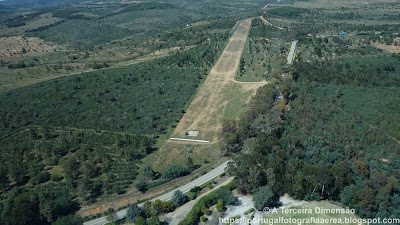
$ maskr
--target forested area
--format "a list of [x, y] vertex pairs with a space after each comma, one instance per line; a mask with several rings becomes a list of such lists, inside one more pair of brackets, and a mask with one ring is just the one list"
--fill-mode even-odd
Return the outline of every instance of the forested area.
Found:
[[400, 171], [399, 150], [400, 129], [397, 123], [400, 119], [398, 55], [382, 55], [378, 57], [372, 55], [360, 57], [357, 53], [356, 56], [345, 56], [332, 60], [312, 60], [298, 59], [289, 72], [295, 80], [283, 79], [278, 86], [270, 85], [261, 88], [249, 104], [250, 109], [237, 121], [225, 121], [221, 138], [223, 154], [230, 155], [233, 161], [229, 167], [229, 173], [237, 177], [239, 192], [253, 194], [268, 186], [272, 187], [275, 195], [289, 194], [297, 199], [316, 200], [327, 199], [341, 203], [342, 207], [354, 208], [359, 216], [369, 218], [400, 218]]
[[[92, 203], [101, 195], [123, 194], [132, 183], [138, 173], [138, 164], [140, 159], [153, 151], [154, 139], [139, 135], [124, 134], [112, 132], [96, 132], [88, 130], [82, 130], [67, 128], [53, 128], [46, 126], [29, 126], [15, 131], [0, 142], [1, 154], [0, 176], [2, 193], [7, 192], [7, 195], [3, 195], [3, 200], [1, 210], [1, 221], [5, 224], [49, 224], [55, 221], [59, 217], [75, 212], [81, 203]], [[27, 215], [22, 220], [20, 215]]]
[[1, 96], [1, 136], [17, 128], [30, 124], [56, 126], [69, 126], [88, 129], [122, 131], [140, 134], [157, 134], [164, 133], [181, 117], [188, 102], [198, 85], [205, 77], [210, 67], [217, 58], [225, 43], [226, 36], [197, 46], [187, 51], [179, 52], [171, 56], [150, 62], [123, 68], [103, 70], [44, 82], [6, 93]]
[[306, 81], [310, 82], [315, 81], [321, 83], [350, 84], [365, 86], [369, 86], [400, 87], [400, 78], [399, 73], [400, 69], [399, 62], [399, 58], [390, 56], [378, 57], [362, 57], [358, 58], [352, 57], [345, 57], [340, 59], [323, 61], [301, 62], [297, 63], [294, 69], [293, 76], [294, 79], [304, 82]]
[[[10, 58], [0, 63], [4, 70], [11, 71], [10, 82], [0, 84], [3, 88], [26, 79], [42, 80], [92, 68], [97, 71], [59, 78], [0, 93], [0, 224], [65, 225], [81, 224], [83, 219], [73, 215], [80, 207], [120, 196], [131, 190], [136, 194], [190, 173], [200, 166], [187, 156], [187, 165], [174, 164], [166, 165], [164, 171], [154, 171], [144, 158], [156, 150], [156, 141], [161, 140], [177, 125], [196, 91], [222, 51], [237, 19], [254, 17], [246, 46], [239, 67], [238, 78], [244, 81], [259, 81], [265, 78], [271, 83], [260, 89], [237, 121], [225, 121], [220, 139], [222, 154], [232, 158], [228, 173], [237, 177], [237, 182], [201, 198], [181, 224], [194, 224], [204, 220], [212, 204], [220, 211], [233, 200], [232, 189], [237, 187], [240, 193], [254, 194], [255, 206], [258, 210], [272, 203], [273, 197], [286, 193], [298, 199], [311, 200], [331, 200], [355, 209], [361, 217], [400, 217], [400, 163], [399, 158], [400, 122], [400, 57], [374, 48], [372, 42], [397, 45], [399, 24], [386, 24], [378, 20], [396, 21], [396, 14], [385, 12], [395, 9], [385, 3], [376, 11], [370, 6], [354, 7], [351, 12], [338, 7], [332, 9], [265, 6], [266, 2], [259, 0], [229, 1], [199, 1], [166, 0], [166, 3], [156, 2], [129, 3], [109, 2], [105, 3], [87, 2], [78, 5], [38, 10], [32, 13], [1, 15], [3, 36], [25, 35], [23, 43], [35, 36], [52, 42], [39, 42], [39, 46], [50, 45], [43, 49], [16, 48], [15, 54], [8, 50]], [[143, 212], [135, 204], [128, 208], [128, 221], [139, 218], [136, 224], [160, 224], [158, 214], [170, 212], [190, 199], [195, 199], [203, 189], [196, 187], [185, 194], [176, 192], [171, 201], [146, 202]], [[285, 65], [289, 41], [299, 39], [295, 60], [291, 68]], [[259, 17], [261, 13], [268, 21], [287, 30], [266, 25]], [[111, 209], [105, 214], [110, 221], [115, 219], [115, 210]], [[353, 33], [345, 36], [335, 36], [338, 32]], [[11, 4], [0, 2], [1, 6], [15, 7]], [[143, 59], [148, 61], [136, 64]]]
[[[92, 4], [85, 4], [69, 7], [50, 10], [53, 17], [62, 19], [61, 21], [29, 30], [26, 35], [39, 37], [49, 41], [53, 41], [60, 44], [64, 44], [74, 48], [84, 49], [91, 48], [96, 45], [108, 42], [137, 34], [152, 33], [159, 33], [171, 28], [177, 28], [177, 26], [202, 17], [197, 12], [188, 10], [183, 10], [176, 6], [164, 3], [154, 2], [144, 2], [135, 4], [105, 3], [104, 5]], [[49, 12], [49, 10], [45, 9], [43, 11]]]
[[263, 16], [272, 22], [272, 24], [285, 28], [291, 31], [302, 33], [319, 34], [324, 33], [334, 35], [339, 32], [343, 32], [347, 33], [352, 32], [362, 34], [373, 34], [377, 31], [390, 32], [398, 32], [400, 26], [396, 23], [388, 24], [389, 21], [396, 21], [396, 13], [392, 10], [396, 7], [390, 3], [382, 3], [369, 5], [359, 6], [352, 8], [343, 7], [341, 8], [337, 8], [330, 6], [321, 6], [305, 4], [298, 2], [295, 7], [291, 6], [275, 7], [269, 7]]
[[[17, 224], [19, 220], [23, 224], [50, 224], [59, 218], [77, 210], [80, 205], [93, 203], [102, 196], [119, 195], [134, 185], [143, 192], [147, 189], [147, 178], [152, 186], [189, 173], [190, 169], [177, 165], [167, 168], [160, 180], [152, 181], [161, 177], [149, 168], [145, 171], [138, 171], [140, 160], [154, 150], [155, 139], [158, 135], [163, 134], [175, 126], [181, 117], [197, 87], [205, 77], [225, 45], [228, 34], [222, 34], [190, 49], [148, 62], [126, 67], [109, 69], [56, 79], [7, 92], [0, 96], [1, 126], [0, 136], [1, 162], [0, 172], [2, 184], [1, 221], [5, 224]], [[136, 175], [144, 173], [142, 180], [135, 183]], [[22, 219], [18, 217], [20, 213], [26, 213], [26, 218]], [[29, 207], [21, 207], [25, 203]], [[68, 221], [70, 217], [62, 219]]]
[[318, 12], [318, 10], [313, 10], [302, 8], [298, 8], [287, 6], [282, 6], [284, 7], [275, 8], [271, 9], [266, 12], [266, 16], [276, 16], [288, 18], [302, 18], [302, 15], [307, 14], [314, 14]]

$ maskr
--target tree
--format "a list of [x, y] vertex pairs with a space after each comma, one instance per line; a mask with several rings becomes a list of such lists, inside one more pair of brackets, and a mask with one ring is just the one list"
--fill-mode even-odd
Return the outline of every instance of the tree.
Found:
[[87, 178], [92, 178], [96, 176], [97, 176], [98, 170], [98, 168], [95, 162], [91, 160], [90, 160], [83, 163], [83, 175]]
[[255, 193], [253, 197], [254, 204], [256, 209], [258, 210], [262, 210], [263, 208], [272, 204], [273, 200], [274, 192], [273, 194], [272, 188], [268, 185], [266, 186], [260, 187]]
[[4, 161], [1, 160], [0, 163], [0, 188], [3, 192], [4, 191], [9, 187], [10, 182], [8, 176], [8, 170], [6, 166]]
[[91, 193], [92, 187], [92, 181], [86, 178], [83, 178], [78, 181], [77, 194], [77, 196], [81, 198], [86, 201], [90, 199], [92, 196], [92, 191]]
[[76, 215], [67, 215], [69, 216], [65, 216], [58, 218], [54, 223], [53, 221], [52, 225], [82, 225], [83, 223], [83, 219]]
[[132, 204], [128, 207], [126, 216], [128, 221], [130, 222], [134, 222], [139, 216], [143, 215], [143, 211], [142, 208], [141, 208], [136, 204]]
[[65, 157], [61, 160], [60, 164], [63, 169], [66, 176], [75, 179], [77, 179], [80, 174], [79, 167], [80, 169], [80, 163], [73, 157]]
[[171, 202], [177, 207], [183, 205], [187, 200], [187, 198], [181, 191], [177, 190], [173, 193], [172, 199], [171, 197]]
[[135, 223], [135, 225], [146, 225], [147, 224], [145, 218], [144, 218], [140, 216], [141, 217], [136, 218]]
[[188, 169], [184, 167], [179, 164], [175, 164], [168, 166], [164, 171], [162, 176], [166, 179], [174, 179], [174, 178], [186, 175], [189, 173]]
[[106, 213], [106, 220], [109, 222], [114, 222], [118, 219], [117, 216], [117, 215], [114, 209], [113, 208], [109, 208]]
[[227, 156], [240, 151], [243, 144], [242, 140], [238, 134], [236, 124], [234, 120], [224, 120], [222, 126], [223, 126], [222, 131], [223, 131], [221, 136], [219, 140], [220, 140], [220, 144], [222, 153]]
[[38, 192], [38, 196], [40, 203], [40, 214], [49, 222], [54, 222], [58, 218], [66, 215], [71, 214], [77, 210], [77, 204], [72, 199], [67, 189], [45, 189]]
[[235, 197], [232, 192], [229, 188], [220, 188], [216, 191], [216, 195], [217, 194], [219, 199], [222, 199], [225, 204], [231, 204], [235, 201]]
[[17, 185], [20, 185], [24, 183], [25, 173], [25, 168], [22, 162], [23, 162], [23, 153], [21, 152], [16, 152], [13, 157], [11, 157], [9, 162], [7, 163], [9, 170], [9, 174], [10, 178], [16, 181]]
[[365, 179], [368, 177], [369, 173], [369, 171], [367, 166], [365, 162], [359, 161], [355, 161], [353, 165], [354, 165], [354, 169], [357, 174], [361, 177]]
[[154, 180], [156, 176], [156, 174], [150, 166], [146, 166], [146, 168], [145, 166], [143, 170], [143, 174], [147, 179], [151, 180]]
[[154, 202], [153, 201], [150, 209], [150, 212], [152, 216], [158, 216], [162, 211], [163, 206], [163, 202], [161, 200], [157, 199]]
[[353, 184], [349, 186], [346, 186], [340, 194], [340, 201], [343, 206], [350, 206], [350, 203], [354, 196], [357, 190], [357, 189], [356, 185]]
[[261, 173], [261, 169], [257, 166], [253, 166], [249, 168], [249, 173], [247, 179], [248, 183], [250, 184], [250, 188], [253, 190], [255, 190], [259, 187], [261, 186], [262, 178], [263, 178]]
[[147, 189], [147, 185], [145, 181], [142, 179], [140, 179], [136, 181], [134, 185], [135, 185], [135, 186], [139, 191], [144, 193]]
[[378, 203], [376, 201], [376, 195], [377, 195], [376, 191], [372, 188], [368, 186], [366, 186], [361, 189], [360, 196], [361, 201], [359, 203], [360, 209], [362, 209], [368, 212], [375, 212], [378, 207]]
[[218, 202], [216, 206], [217, 211], [222, 212], [224, 209], [224, 203], [222, 199], [218, 199]]
[[193, 159], [189, 156], [188, 158], [187, 156], [187, 168], [191, 171], [194, 167]]
[[157, 216], [153, 216], [148, 220], [147, 224], [150, 225], [161, 225], [162, 223]]
[[25, 225], [29, 224], [31, 225], [40, 224], [40, 220], [39, 218], [40, 214], [39, 211], [37, 198], [27, 193], [24, 193], [19, 195], [14, 199], [13, 204], [12, 212], [11, 212], [13, 223], [11, 224], [20, 225]]
[[170, 201], [165, 201], [164, 203], [163, 201], [162, 208], [162, 212], [165, 213], [171, 212], [175, 210], [175, 205]]

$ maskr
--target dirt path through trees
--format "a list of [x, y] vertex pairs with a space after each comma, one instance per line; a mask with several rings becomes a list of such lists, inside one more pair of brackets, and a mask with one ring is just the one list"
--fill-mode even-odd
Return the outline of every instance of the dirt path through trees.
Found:
[[264, 18], [263, 17], [263, 16], [258, 17], [267, 25], [269, 25], [277, 28], [282, 30], [286, 30], [286, 29], [273, 24]]
[[[192, 139], [207, 140], [211, 143], [215, 142], [222, 127], [222, 123], [227, 105], [234, 98], [226, 93], [226, 89], [234, 83], [238, 84], [234, 92], [238, 93], [248, 91], [255, 93], [256, 89], [266, 84], [268, 82], [239, 82], [235, 80], [235, 77], [251, 24], [251, 18], [240, 21], [237, 25], [233, 34], [221, 55], [204, 82], [171, 136], [175, 138], [185, 138], [188, 131], [199, 131], [198, 137], [189, 137]], [[245, 99], [245, 101], [235, 103], [244, 105], [249, 99]]]

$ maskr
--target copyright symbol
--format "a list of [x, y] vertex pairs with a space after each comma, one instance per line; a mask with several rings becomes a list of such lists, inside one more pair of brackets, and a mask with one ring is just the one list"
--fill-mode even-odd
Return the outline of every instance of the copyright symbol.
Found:
[[265, 207], [263, 210], [264, 213], [269, 213], [270, 209], [269, 207]]

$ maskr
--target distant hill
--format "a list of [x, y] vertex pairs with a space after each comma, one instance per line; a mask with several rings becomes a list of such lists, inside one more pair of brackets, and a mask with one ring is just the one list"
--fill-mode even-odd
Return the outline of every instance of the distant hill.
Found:
[[36, 9], [59, 6], [63, 6], [75, 4], [80, 2], [84, 0], [10, 0], [2, 1], [0, 0], [0, 12], [13, 12], [30, 10], [35, 9]]

